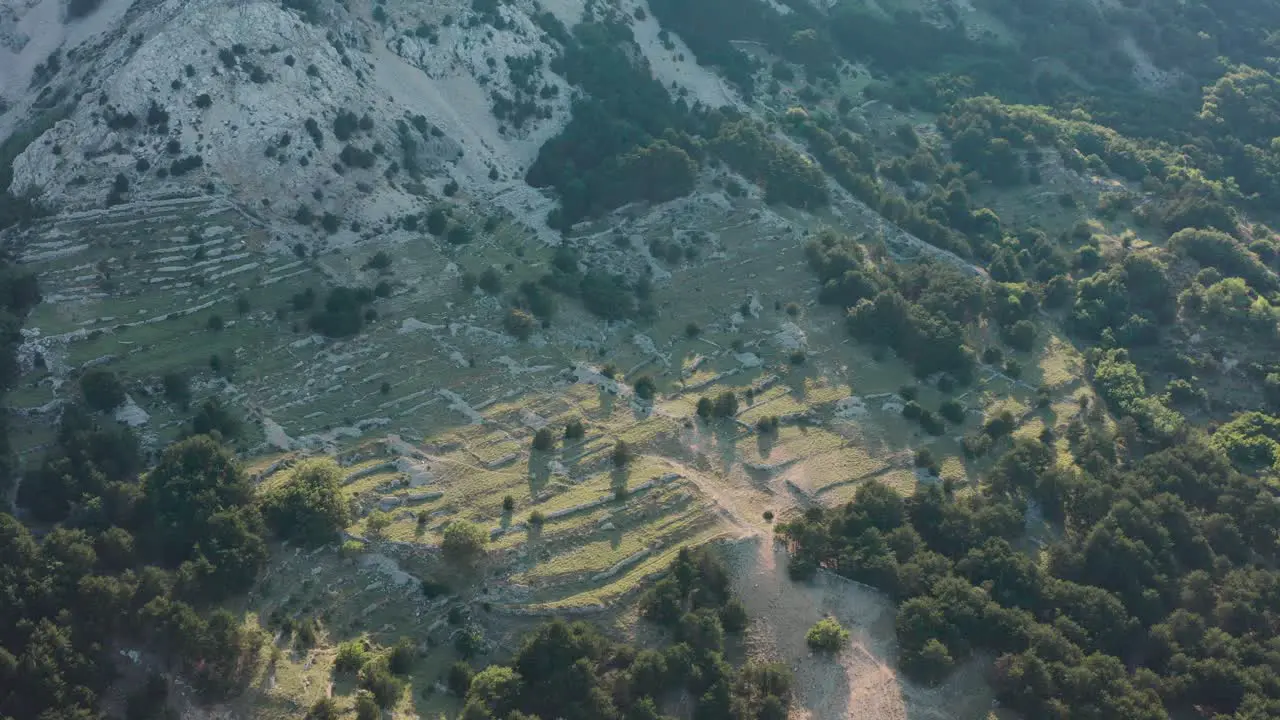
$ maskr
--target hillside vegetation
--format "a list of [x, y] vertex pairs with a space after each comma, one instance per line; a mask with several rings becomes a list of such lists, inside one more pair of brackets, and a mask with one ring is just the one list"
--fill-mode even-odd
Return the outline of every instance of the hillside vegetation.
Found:
[[1260, 720], [1280, 714], [1280, 306], [1279, 0], [1064, 2], [888, 0], [450, 0], [444, 3], [212, 2], [182, 13], [173, 0], [116, 12], [112, 2], [71, 2], [60, 39], [3, 38], [7, 86], [0, 108], [0, 392], [0, 680], [0, 720], [193, 717], [521, 720], [824, 720], [829, 717], [1000, 717]]

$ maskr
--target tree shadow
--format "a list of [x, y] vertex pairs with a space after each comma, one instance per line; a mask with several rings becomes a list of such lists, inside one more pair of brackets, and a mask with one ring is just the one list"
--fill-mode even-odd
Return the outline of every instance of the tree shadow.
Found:
[[629, 466], [620, 467], [613, 467], [610, 472], [610, 487], [616, 500], [624, 500], [627, 495], [627, 489], [630, 477], [630, 471]]
[[528, 480], [530, 496], [536, 498], [546, 486], [551, 476], [551, 463], [555, 453], [536, 451], [531, 452], [527, 466]]
[[789, 395], [798, 402], [803, 402], [807, 396], [807, 389], [806, 380], [811, 376], [812, 372], [811, 366], [808, 363], [800, 365], [790, 365], [788, 371], [780, 381], [787, 386]]
[[638, 401], [631, 404], [633, 418], [637, 421], [642, 421], [651, 417], [654, 412], [654, 406], [652, 401]]
[[598, 400], [603, 416], [607, 417], [613, 413], [616, 400], [616, 396], [602, 385], [598, 387]]
[[541, 523], [536, 524], [531, 522], [526, 522], [526, 527], [527, 553], [532, 556], [535, 561], [540, 553], [544, 527]]
[[729, 472], [737, 462], [737, 425], [731, 420], [718, 421], [713, 431], [717, 449], [719, 454], [723, 472]]
[[778, 441], [776, 432], [756, 432], [756, 438], [757, 450], [760, 457], [765, 460], [769, 458]]

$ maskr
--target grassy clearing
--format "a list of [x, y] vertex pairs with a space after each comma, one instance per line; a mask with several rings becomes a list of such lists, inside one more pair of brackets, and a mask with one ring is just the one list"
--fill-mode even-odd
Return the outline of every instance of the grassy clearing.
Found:
[[660, 552], [654, 553], [635, 565], [624, 575], [598, 587], [586, 589], [568, 597], [530, 604], [529, 611], [550, 614], [576, 608], [594, 608], [605, 607], [632, 594], [649, 579], [666, 570], [683, 547], [694, 547], [709, 542], [723, 534], [721, 530], [714, 527], [704, 528], [691, 535], [684, 537], [681, 543], [666, 547]]
[[539, 564], [527, 571], [513, 576], [512, 580], [521, 583], [544, 582], [563, 582], [602, 572], [641, 551], [652, 549], [655, 543], [664, 540], [678, 542], [692, 531], [707, 521], [695, 510], [667, 517], [644, 525], [631, 532], [619, 532], [617, 537], [596, 539], [583, 542], [573, 550], [553, 557], [550, 561]]

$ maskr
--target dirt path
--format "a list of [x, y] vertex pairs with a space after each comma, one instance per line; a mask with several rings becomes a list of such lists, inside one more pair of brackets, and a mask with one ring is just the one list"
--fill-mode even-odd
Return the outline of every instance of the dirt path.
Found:
[[[895, 608], [888, 598], [874, 589], [825, 572], [809, 583], [793, 583], [787, 574], [788, 553], [773, 540], [771, 526], [760, 517], [764, 507], [778, 514], [798, 506], [801, 502], [787, 490], [781, 476], [772, 478], [761, 488], [732, 472], [724, 476], [673, 462], [740, 534], [738, 541], [729, 545], [724, 554], [731, 567], [735, 593], [745, 602], [752, 621], [745, 644], [749, 656], [785, 662], [796, 675], [796, 699], [791, 720], [961, 720], [985, 718], [991, 707], [991, 695], [983, 679], [982, 662], [974, 660], [960, 669], [946, 684], [934, 689], [917, 687], [900, 678], [896, 669]], [[835, 658], [813, 655], [803, 640], [810, 625], [828, 615], [836, 617], [851, 633], [851, 645]], [[681, 437], [688, 452], [715, 454], [711, 435]]]
[[[745, 538], [753, 537], [768, 540], [772, 535], [771, 525], [763, 519], [763, 511], [769, 510], [779, 517], [797, 505], [795, 498], [783, 489], [781, 479], [773, 478], [762, 488], [752, 481], [736, 463], [731, 471], [725, 474], [699, 469], [689, 464], [669, 459], [670, 464], [698, 488], [699, 492], [707, 498], [712, 506], [736, 528], [738, 537]], [[721, 452], [720, 439], [713, 433], [694, 432], [682, 432], [679, 441], [686, 456], [704, 456], [714, 463]]]
[[[991, 707], [991, 694], [983, 680], [983, 664], [972, 660], [938, 688], [920, 688], [900, 678], [896, 669], [895, 608], [885, 596], [869, 587], [823, 572], [810, 583], [793, 583], [786, 574], [787, 554], [782, 547], [758, 536], [732, 545], [724, 553], [734, 572], [735, 593], [743, 600], [752, 619], [747, 636], [747, 650], [750, 656], [786, 662], [796, 675], [796, 697], [791, 716], [792, 720], [964, 720], [985, 718]], [[851, 646], [834, 658], [812, 654], [803, 640], [806, 630], [827, 614], [836, 618], [851, 632]]]

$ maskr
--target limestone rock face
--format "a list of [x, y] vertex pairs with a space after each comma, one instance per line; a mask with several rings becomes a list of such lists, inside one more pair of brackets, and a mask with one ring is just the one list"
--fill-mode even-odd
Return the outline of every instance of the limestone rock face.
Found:
[[[334, 242], [351, 241], [449, 194], [507, 210], [540, 230], [551, 201], [522, 180], [542, 144], [567, 124], [572, 91], [548, 66], [559, 50], [532, 21], [533, 4], [503, 5], [504, 27], [441, 20], [446, 14], [465, 19], [469, 3], [396, 6], [381, 23], [327, 0], [317, 0], [316, 11], [306, 16], [277, 2], [232, 0], [162, 0], [145, 4], [108, 0], [88, 18], [69, 22], [44, 5], [56, 0], [3, 0], [0, 11], [0, 109], [0, 139], [53, 112], [34, 141], [13, 161], [11, 192], [35, 194], [47, 207], [65, 211], [100, 208], [105, 204], [187, 195], [219, 194], [288, 232], [303, 206], [317, 224], [328, 212], [338, 223], [325, 229]], [[514, 127], [493, 116], [493, 97], [515, 93], [507, 60], [536, 56], [541, 60], [533, 82], [556, 93], [542, 101], [543, 113]], [[346, 112], [358, 123], [340, 138], [334, 120]], [[430, 41], [413, 32], [417, 26], [437, 28]], [[42, 28], [38, 43], [29, 39], [33, 23]]]

